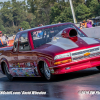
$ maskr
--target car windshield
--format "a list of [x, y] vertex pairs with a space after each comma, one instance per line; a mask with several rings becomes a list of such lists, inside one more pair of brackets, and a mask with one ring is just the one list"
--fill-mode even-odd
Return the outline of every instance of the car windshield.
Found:
[[31, 32], [34, 46], [36, 48], [40, 46], [49, 42], [51, 42], [52, 38], [53, 37], [57, 36], [55, 37], [59, 36], [57, 37], [62, 36], [58, 34], [62, 34], [61, 33], [64, 28], [70, 28], [68, 27], [75, 28], [77, 30], [79, 38], [80, 37], [86, 37], [85, 34], [84, 34], [76, 27], [72, 24], [67, 24], [69, 25], [65, 25], [57, 26], [55, 28], [55, 26], [51, 28], [42, 29], [40, 30]]

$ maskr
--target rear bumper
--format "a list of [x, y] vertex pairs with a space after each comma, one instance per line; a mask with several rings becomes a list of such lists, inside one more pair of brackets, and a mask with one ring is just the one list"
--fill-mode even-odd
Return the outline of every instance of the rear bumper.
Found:
[[62, 74], [72, 72], [81, 70], [93, 67], [100, 66], [100, 56], [96, 57], [95, 57], [82, 60], [78, 61], [73, 61], [69, 63], [63, 64], [56, 66], [50, 67], [50, 69], [54, 70], [50, 72], [53, 74]]

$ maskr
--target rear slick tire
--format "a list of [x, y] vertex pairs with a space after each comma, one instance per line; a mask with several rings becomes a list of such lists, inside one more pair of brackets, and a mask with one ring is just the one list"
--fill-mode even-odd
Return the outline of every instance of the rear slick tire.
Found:
[[7, 77], [10, 81], [13, 81], [14, 78], [13, 77], [10, 73], [8, 69], [8, 68], [7, 64], [4, 64], [4, 67], [5, 73]]

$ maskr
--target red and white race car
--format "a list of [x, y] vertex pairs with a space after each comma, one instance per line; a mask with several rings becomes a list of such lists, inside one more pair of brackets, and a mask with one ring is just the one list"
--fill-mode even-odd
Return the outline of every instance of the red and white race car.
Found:
[[0, 51], [0, 71], [4, 74], [6, 74], [9, 80], [11, 80], [15, 77], [39, 77], [43, 76], [48, 80], [49, 80], [53, 79], [54, 75], [61, 74], [63, 74], [76, 71], [86, 69], [86, 68], [97, 67], [100, 71], [100, 40], [99, 40], [92, 38], [87, 37], [80, 29], [73, 24], [71, 23], [60, 23], [62, 24], [57, 24], [44, 26], [30, 29], [19, 32], [17, 34], [14, 41], [14, 45], [10, 47], [1, 48]]

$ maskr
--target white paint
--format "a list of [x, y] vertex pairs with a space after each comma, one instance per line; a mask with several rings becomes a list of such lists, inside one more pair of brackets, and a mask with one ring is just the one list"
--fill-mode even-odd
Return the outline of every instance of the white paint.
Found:
[[86, 42], [87, 44], [91, 44], [100, 43], [94, 39], [95, 38], [83, 37], [79, 37]]
[[46, 44], [51, 44], [59, 47], [65, 50], [72, 49], [73, 48], [77, 48], [79, 46], [71, 40], [66, 38], [58, 37], [57, 36], [55, 41], [54, 37], [51, 42], [50, 42]]

